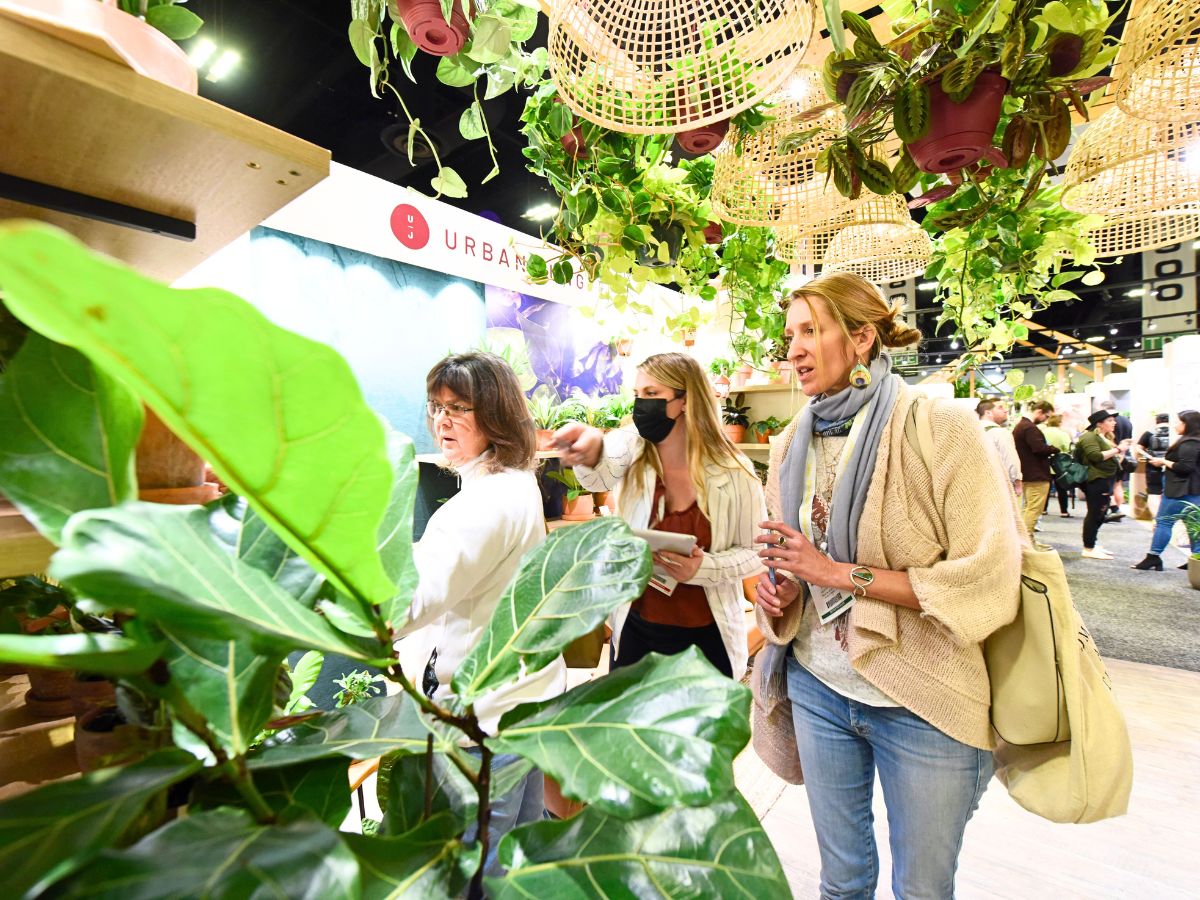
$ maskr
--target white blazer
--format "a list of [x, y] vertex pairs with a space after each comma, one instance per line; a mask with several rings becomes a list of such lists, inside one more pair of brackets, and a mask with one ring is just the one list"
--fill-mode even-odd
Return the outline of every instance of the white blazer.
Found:
[[[740, 679], [747, 669], [747, 647], [742, 580], [765, 570], [753, 544], [759, 524], [767, 518], [763, 488], [758, 478], [745, 469], [735, 469], [711, 464], [706, 467], [705, 486], [708, 516], [712, 534], [712, 545], [690, 583], [703, 587], [730, 661], [734, 679]], [[591, 491], [615, 491], [619, 514], [632, 528], [647, 529], [651, 518], [654, 485], [652, 480], [640, 490], [625, 482], [624, 477], [632, 464], [644, 452], [645, 442], [633, 428], [612, 431], [605, 435], [603, 453], [596, 467], [574, 466], [580, 485]], [[615, 611], [611, 620], [614, 652], [619, 648], [620, 635], [631, 605], [626, 603]]]

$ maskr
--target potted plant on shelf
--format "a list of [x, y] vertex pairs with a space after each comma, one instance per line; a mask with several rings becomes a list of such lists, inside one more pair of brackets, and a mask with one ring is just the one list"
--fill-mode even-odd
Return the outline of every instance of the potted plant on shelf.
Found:
[[730, 375], [734, 372], [735, 365], [733, 361], [723, 358], [717, 358], [710, 363], [709, 370], [712, 377], [713, 384], [717, 386], [719, 392], [723, 388], [726, 395], [728, 392], [730, 381]]
[[594, 517], [596, 505], [592, 494], [582, 487], [572, 469], [566, 469], [548, 472], [547, 477], [563, 485], [566, 489], [566, 496], [562, 518], [566, 521], [585, 521]]
[[736, 405], [744, 399], [739, 394], [735, 401], [727, 400], [722, 409], [723, 430], [732, 443], [738, 444], [744, 441], [747, 428], [750, 423], [748, 415], [750, 407]]
[[763, 420], [753, 423], [750, 427], [749, 432], [758, 444], [768, 444], [773, 436], [777, 434], [786, 426], [790, 419], [781, 420], [773, 416], [771, 416]]
[[526, 400], [535, 425], [538, 450], [553, 450], [553, 434], [563, 423], [563, 408], [553, 390], [546, 385], [540, 385]]
[[[58, 585], [39, 576], [25, 576], [0, 582], [0, 632], [41, 636], [68, 635], [73, 631], [66, 604], [69, 600], [67, 593]], [[56, 719], [71, 715], [73, 708], [71, 696], [74, 675], [72, 671], [34, 666], [25, 667], [29, 682], [24, 704], [31, 715], [41, 719]]]

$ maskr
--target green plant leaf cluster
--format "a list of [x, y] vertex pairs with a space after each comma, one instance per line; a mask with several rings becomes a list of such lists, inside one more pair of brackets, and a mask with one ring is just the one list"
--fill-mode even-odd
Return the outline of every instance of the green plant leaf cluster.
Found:
[[203, 20], [194, 13], [182, 6], [188, 0], [118, 0], [118, 8], [131, 15], [142, 18], [150, 25], [172, 40], [179, 41], [193, 37], [203, 25]]

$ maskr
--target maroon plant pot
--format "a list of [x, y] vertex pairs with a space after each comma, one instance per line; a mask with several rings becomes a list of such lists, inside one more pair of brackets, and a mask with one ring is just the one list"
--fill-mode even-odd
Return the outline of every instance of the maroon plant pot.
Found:
[[586, 159], [589, 154], [583, 135], [582, 126], [576, 126], [569, 132], [560, 138], [560, 143], [567, 154], [574, 159]]
[[703, 235], [707, 244], [721, 244], [724, 239], [722, 223], [718, 222], [711, 222], [703, 231]]
[[408, 34], [419, 49], [433, 56], [450, 56], [460, 52], [469, 37], [469, 24], [462, 7], [462, 0], [456, 0], [452, 10], [450, 22], [446, 22], [439, 0], [396, 0], [396, 5]]
[[936, 82], [928, 86], [931, 94], [930, 129], [924, 137], [908, 145], [910, 155], [920, 170], [931, 173], [945, 173], [959, 170], [983, 159], [992, 144], [1008, 82], [998, 74], [985, 71], [978, 76], [971, 94], [961, 103], [954, 103]]
[[677, 133], [676, 140], [681, 148], [689, 154], [703, 155], [711, 152], [719, 146], [728, 131], [729, 120], [727, 119]]

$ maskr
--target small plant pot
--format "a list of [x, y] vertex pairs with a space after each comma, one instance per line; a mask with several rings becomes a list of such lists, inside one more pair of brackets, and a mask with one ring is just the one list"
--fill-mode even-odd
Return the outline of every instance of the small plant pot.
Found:
[[737, 390], [746, 386], [748, 380], [752, 374], [752, 368], [748, 365], [743, 365], [736, 369], [733, 374], [731, 380], [731, 390]]
[[142, 729], [128, 724], [116, 706], [95, 707], [76, 720], [75, 731], [75, 746], [76, 760], [82, 773], [113, 765], [125, 765], [141, 756], [139, 749], [143, 736]]
[[755, 434], [755, 439], [758, 444], [764, 445], [769, 443], [771, 434], [771, 431], [757, 431]]
[[651, 233], [660, 243], [664, 243], [668, 248], [669, 259], [665, 262], [659, 259], [656, 247], [645, 246], [638, 251], [637, 260], [639, 264], [648, 268], [664, 268], [676, 265], [684, 236], [684, 229], [678, 224], [661, 225], [657, 224], [652, 226]]
[[70, 716], [73, 712], [71, 689], [75, 673], [68, 670], [56, 670], [31, 668], [28, 674], [30, 686], [25, 698], [27, 711], [33, 716], [40, 719], [55, 719]]
[[611, 514], [614, 510], [613, 493], [608, 491], [593, 493], [594, 503], [597, 510], [601, 507], [607, 507]]
[[77, 674], [70, 686], [70, 696], [74, 714], [78, 718], [83, 716], [93, 709], [106, 706], [112, 706], [115, 702], [115, 687], [111, 681], [99, 676]]
[[1190, 583], [1193, 589], [1200, 590], [1200, 558], [1193, 556], [1188, 559], [1188, 567], [1187, 572]]
[[735, 444], [739, 444], [744, 442], [746, 431], [746, 426], [742, 425], [738, 425], [724, 424], [723, 429], [726, 436]]
[[773, 361], [771, 365], [773, 370], [777, 374], [778, 383], [783, 384], [791, 384], [793, 373], [793, 368], [790, 362], [784, 361]]
[[589, 151], [584, 138], [581, 126], [574, 126], [570, 132], [560, 138], [560, 143], [567, 155], [576, 160], [589, 158]]
[[718, 245], [722, 243], [724, 239], [722, 222], [711, 222], [703, 231], [703, 235], [707, 244]]
[[439, 0], [396, 0], [395, 6], [399, 12], [405, 28], [411, 38], [418, 48], [428, 54], [441, 57], [456, 55], [464, 47], [469, 35], [469, 25], [461, 0], [455, 0], [449, 23], [445, 18]]
[[574, 500], [565, 500], [562, 518], [566, 521], [586, 521], [592, 519], [595, 514], [595, 501], [590, 493], [581, 494]]
[[536, 449], [540, 451], [548, 451], [554, 449], [554, 431], [547, 429], [536, 429]]
[[931, 97], [929, 132], [924, 137], [908, 145], [911, 158], [922, 171], [933, 173], [955, 172], [984, 158], [992, 144], [1008, 82], [997, 73], [986, 71], [978, 76], [971, 94], [961, 103], [956, 103], [948, 97], [937, 82], [928, 85]]
[[136, 456], [136, 467], [140, 499], [150, 502], [177, 504], [202, 504], [217, 498], [220, 493], [219, 485], [205, 481], [206, 464], [203, 459], [185, 443], [171, 432], [155, 413], [147, 408], [143, 430], [139, 438]]
[[687, 153], [697, 155], [707, 154], [717, 149], [725, 137], [729, 127], [729, 120], [725, 119], [677, 133], [676, 140], [682, 150]]

